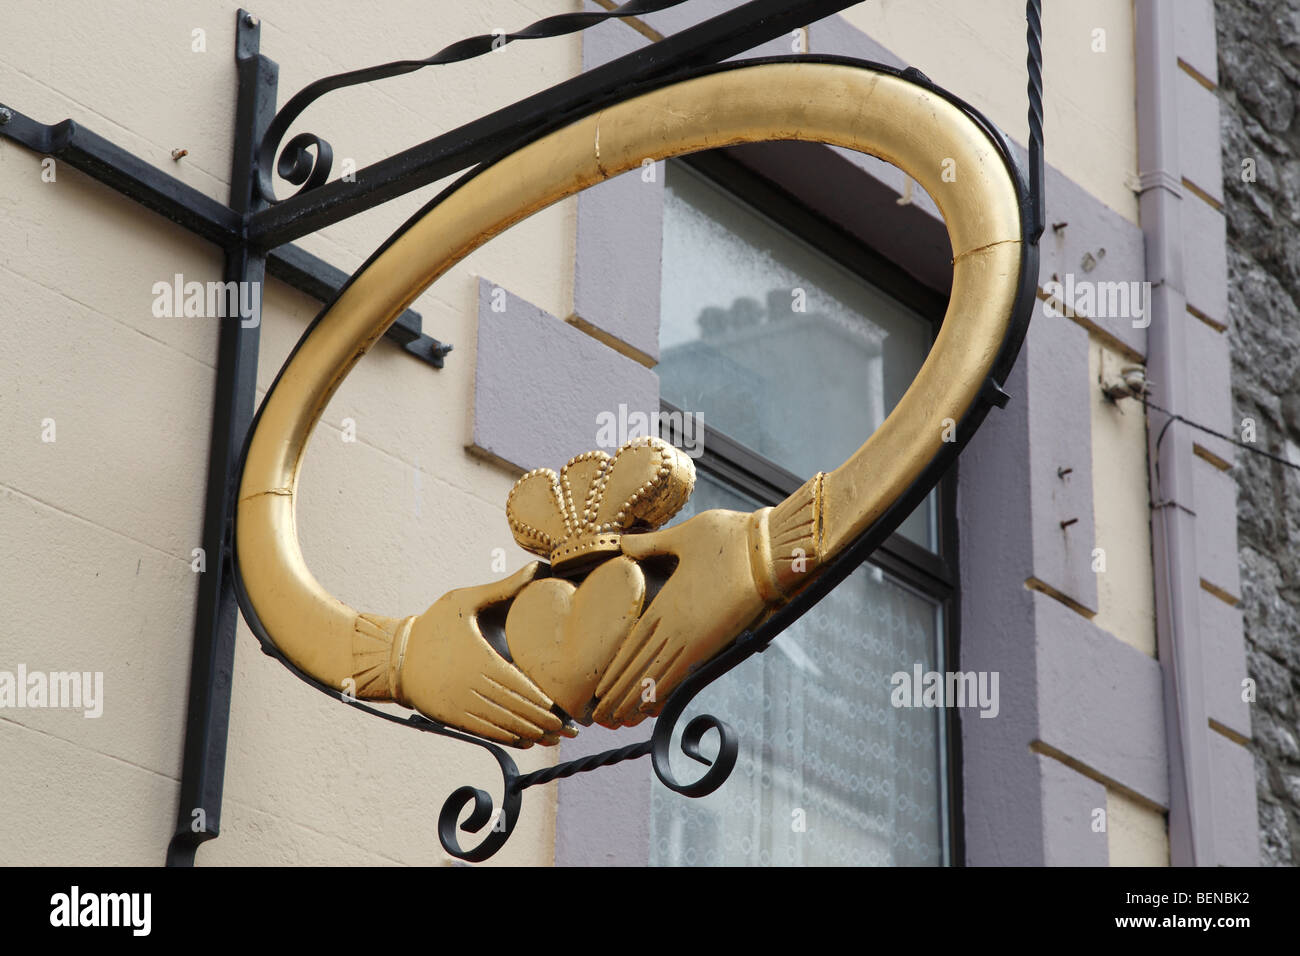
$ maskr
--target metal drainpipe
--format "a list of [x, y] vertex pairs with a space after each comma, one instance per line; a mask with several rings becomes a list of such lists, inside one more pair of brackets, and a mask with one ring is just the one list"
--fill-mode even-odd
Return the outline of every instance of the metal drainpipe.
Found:
[[[1166, 430], [1167, 416], [1151, 411], [1148, 427], [1158, 657], [1162, 666], [1170, 783], [1169, 835], [1172, 866], [1214, 865], [1212, 800], [1198, 602], [1200, 588], [1196, 553], [1192, 436], [1177, 425]], [[1187, 377], [1187, 322], [1182, 239], [1182, 191], [1178, 160], [1177, 67], [1174, 26], [1174, 0], [1136, 0], [1137, 111], [1140, 182], [1140, 218], [1144, 235], [1147, 278], [1151, 281], [1147, 363], [1154, 402], [1172, 411], [1186, 413], [1192, 384]]]

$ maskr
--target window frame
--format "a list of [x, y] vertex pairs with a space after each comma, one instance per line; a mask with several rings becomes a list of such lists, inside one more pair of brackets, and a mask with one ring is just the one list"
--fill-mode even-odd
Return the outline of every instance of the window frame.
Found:
[[[931, 324], [931, 343], [942, 325], [949, 293], [911, 275], [884, 250], [870, 244], [810, 208], [776, 182], [746, 165], [732, 150], [718, 149], [683, 156], [669, 161], [687, 167], [823, 255], [907, 306]], [[960, 576], [957, 506], [957, 466], [955, 462], [936, 487], [935, 517], [937, 551], [932, 552], [895, 532], [867, 559], [895, 583], [934, 601], [942, 615], [935, 652], [939, 671], [959, 670]], [[799, 488], [812, 475], [798, 476], [704, 422], [701, 453], [695, 466], [763, 503], [775, 504]], [[941, 866], [963, 865], [965, 857], [962, 810], [960, 713], [949, 706], [939, 719], [939, 772], [943, 774], [940, 811]], [[681, 423], [683, 410], [661, 397], [660, 406], [666, 422]], [[684, 437], [674, 430], [664, 438], [681, 445]]]

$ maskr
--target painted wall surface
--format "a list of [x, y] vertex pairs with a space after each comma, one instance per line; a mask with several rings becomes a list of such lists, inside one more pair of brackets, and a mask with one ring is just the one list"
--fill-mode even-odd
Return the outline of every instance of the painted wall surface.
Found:
[[1150, 502], [1146, 463], [1146, 419], [1133, 400], [1110, 400], [1102, 388], [1119, 380], [1122, 369], [1132, 361], [1094, 336], [1089, 343], [1089, 383], [1095, 517], [1096, 523], [1098, 606], [1094, 624], [1149, 656], [1155, 657], [1155, 614], [1151, 571], [1149, 510]]
[[[103, 671], [103, 716], [63, 710], [0, 710], [0, 764], [11, 769], [0, 783], [0, 864], [160, 864], [175, 821], [197, 582], [190, 552], [200, 544], [219, 318], [155, 318], [152, 287], [156, 281], [220, 279], [220, 252], [69, 168], [55, 166], [53, 181], [43, 181], [41, 157], [0, 142], [0, 283], [8, 344], [0, 361], [0, 585], [7, 617], [0, 629], [0, 669]], [[441, 372], [381, 341], [331, 401], [307, 453], [298, 515], [307, 562], [326, 588], [360, 608], [385, 613], [419, 613], [446, 590], [499, 576], [493, 549], [503, 549], [506, 572], [525, 563], [504, 522], [504, 500], [515, 474], [469, 454], [479, 274], [508, 276], [513, 289], [556, 316], [571, 312], [574, 211], [570, 202], [537, 215], [475, 254], [415, 303], [427, 333], [456, 346]], [[241, 622], [237, 645], [222, 835], [199, 850], [198, 863], [447, 863], [433, 828], [444, 797], [463, 783], [500, 789], [495, 763], [477, 751], [356, 714], [302, 684], [261, 652]], [[72, 118], [222, 202], [227, 201], [235, 95], [234, 2], [79, 4], [8, 2], [0, 51], [0, 100], [45, 123]], [[336, 175], [349, 158], [358, 168], [565, 78], [579, 69], [576, 39], [504, 47], [490, 57], [338, 93], [315, 105], [299, 125], [333, 142]], [[502, 0], [471, 4], [390, 3], [382, 6], [277, 0], [261, 9], [261, 52], [280, 63], [279, 102], [320, 76], [431, 51], [466, 36], [519, 26], [576, 5]], [[349, 273], [436, 190], [432, 186], [301, 241], [304, 247]], [[320, 304], [270, 280], [262, 321], [258, 400]], [[530, 793], [516, 834], [497, 859], [504, 863], [550, 863], [554, 836], [554, 789]], [[521, 753], [521, 770], [548, 765], [555, 751]]]

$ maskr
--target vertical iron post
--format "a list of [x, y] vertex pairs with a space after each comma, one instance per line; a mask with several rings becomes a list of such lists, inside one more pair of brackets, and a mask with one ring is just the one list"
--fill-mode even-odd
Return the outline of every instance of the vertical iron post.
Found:
[[[167, 851], [167, 866], [192, 866], [198, 845], [219, 835], [238, 611], [233, 582], [231, 531], [240, 453], [253, 418], [266, 253], [252, 249], [247, 242], [247, 220], [262, 204], [253, 191], [255, 152], [264, 130], [274, 116], [279, 66], [259, 54], [260, 20], [246, 11], [238, 10], [236, 32], [238, 85], [230, 205], [240, 218], [239, 237], [225, 249], [224, 281], [239, 283], [240, 314], [217, 319], [220, 328], [203, 535], [206, 566], [199, 583], [180, 794], [175, 830]], [[252, 303], [251, 314], [242, 313], [245, 301]]]

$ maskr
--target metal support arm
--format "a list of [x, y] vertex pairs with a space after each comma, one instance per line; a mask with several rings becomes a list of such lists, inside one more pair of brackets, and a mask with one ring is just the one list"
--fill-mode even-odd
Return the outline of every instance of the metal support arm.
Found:
[[[241, 217], [231, 208], [107, 140], [89, 128], [70, 119], [55, 124], [45, 125], [8, 106], [0, 106], [0, 139], [6, 139], [43, 156], [48, 156], [81, 172], [226, 251], [243, 242]], [[347, 274], [299, 247], [285, 244], [267, 254], [266, 273], [322, 302], [330, 302], [347, 281]], [[439, 369], [452, 346], [423, 334], [421, 314], [408, 308], [386, 335], [402, 348]]]
[[355, 172], [355, 181], [337, 180], [303, 191], [253, 215], [250, 225], [250, 240], [272, 249], [489, 159], [540, 128], [573, 116], [598, 96], [690, 67], [720, 62], [853, 5], [857, 0], [752, 0], [729, 11], [593, 69]]

